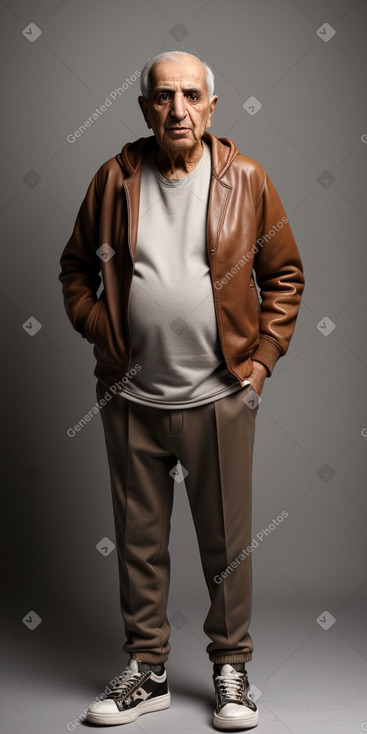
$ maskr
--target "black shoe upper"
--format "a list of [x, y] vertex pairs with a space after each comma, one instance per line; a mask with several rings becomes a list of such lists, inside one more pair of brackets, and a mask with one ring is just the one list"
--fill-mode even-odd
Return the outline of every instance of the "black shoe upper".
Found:
[[[119, 711], [131, 710], [143, 701], [169, 693], [167, 675], [164, 681], [157, 681], [152, 678], [152, 670], [148, 664], [141, 663], [137, 672], [129, 675], [127, 679], [121, 676], [119, 682], [107, 696], [113, 699]], [[145, 666], [146, 669], [140, 670], [140, 666]], [[162, 673], [166, 670], [163, 665]]]
[[247, 673], [245, 669], [241, 670], [237, 670], [236, 665], [245, 665], [243, 664], [230, 664], [236, 671], [236, 673], [230, 673], [222, 676], [221, 671], [224, 664], [214, 664], [214, 669], [213, 678], [216, 696], [216, 713], [219, 713], [222, 708], [228, 703], [233, 703], [245, 706], [255, 712], [257, 709], [256, 705], [252, 699], [250, 691], [250, 686]]

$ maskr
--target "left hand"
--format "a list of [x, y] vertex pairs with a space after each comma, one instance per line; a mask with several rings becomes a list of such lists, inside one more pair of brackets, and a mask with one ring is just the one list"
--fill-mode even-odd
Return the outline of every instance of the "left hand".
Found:
[[251, 374], [246, 378], [250, 383], [256, 393], [260, 396], [264, 386], [264, 383], [268, 373], [266, 367], [261, 363], [253, 359], [253, 370]]

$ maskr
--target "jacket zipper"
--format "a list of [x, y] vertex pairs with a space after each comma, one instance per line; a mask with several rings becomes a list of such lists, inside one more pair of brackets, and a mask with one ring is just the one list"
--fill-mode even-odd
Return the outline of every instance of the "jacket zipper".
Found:
[[254, 303], [256, 310], [256, 311], [259, 323], [260, 321], [260, 307], [256, 289], [255, 282], [252, 286], [250, 283], [250, 290]]
[[[222, 351], [228, 371], [241, 383], [242, 381], [239, 376], [230, 366], [227, 359], [226, 355], [226, 351], [223, 343], [221, 331], [221, 325], [220, 320], [218, 317], [218, 312], [219, 308], [217, 302], [216, 290], [213, 282], [214, 280], [214, 275], [213, 270], [215, 262], [215, 256], [216, 250], [212, 248], [210, 250], [210, 270], [212, 285], [214, 304], [217, 325], [219, 337], [220, 342]], [[206, 236], [208, 242], [208, 219], [207, 222], [207, 227]], [[225, 203], [227, 203], [227, 199]], [[208, 214], [209, 217], [209, 211]]]
[[126, 301], [126, 325], [129, 342], [129, 350], [128, 363], [126, 372], [129, 372], [131, 360], [132, 352], [132, 344], [128, 318], [129, 306], [129, 300], [134, 268], [134, 259], [132, 255], [131, 248], [130, 232], [131, 212], [129, 193], [123, 181], [123, 188], [124, 188], [127, 205], [128, 220], [127, 223], [127, 233], [128, 247], [133, 267], [132, 271], [128, 285], [128, 289]]

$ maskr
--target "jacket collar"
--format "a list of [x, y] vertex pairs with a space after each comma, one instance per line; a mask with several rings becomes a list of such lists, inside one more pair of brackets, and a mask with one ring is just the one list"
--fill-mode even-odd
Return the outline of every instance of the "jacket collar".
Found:
[[[116, 157], [119, 164], [123, 170], [125, 177], [131, 177], [139, 173], [142, 166], [144, 157], [148, 151], [157, 147], [156, 137], [152, 136], [140, 138], [132, 143], [127, 143]], [[223, 178], [229, 166], [234, 158], [239, 152], [239, 150], [234, 142], [228, 138], [219, 138], [205, 130], [202, 139], [210, 145], [212, 164], [212, 172], [219, 179]]]

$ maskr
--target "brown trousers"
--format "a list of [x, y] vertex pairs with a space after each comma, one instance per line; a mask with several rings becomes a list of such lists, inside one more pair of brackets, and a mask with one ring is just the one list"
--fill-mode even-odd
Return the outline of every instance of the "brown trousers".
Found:
[[[251, 408], [244, 401], [251, 387], [246, 386], [233, 394], [205, 405], [183, 409], [162, 409], [138, 404], [115, 394], [101, 409], [110, 472], [118, 561], [121, 611], [127, 640], [122, 648], [131, 656], [147, 662], [156, 663], [167, 661], [171, 647], [169, 641], [170, 625], [166, 613], [170, 574], [170, 559], [168, 547], [175, 481], [183, 475], [198, 542], [203, 571], [210, 598], [210, 607], [202, 629], [211, 640], [206, 650], [212, 662], [246, 662], [252, 658], [253, 644], [248, 631], [251, 616], [252, 586], [251, 552], [242, 555], [242, 560], [236, 558], [251, 545], [252, 466], [255, 421], [258, 407]], [[102, 382], [97, 381], [97, 397], [98, 401], [110, 391]], [[174, 476], [177, 458], [182, 466], [182, 475]]]

